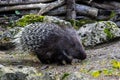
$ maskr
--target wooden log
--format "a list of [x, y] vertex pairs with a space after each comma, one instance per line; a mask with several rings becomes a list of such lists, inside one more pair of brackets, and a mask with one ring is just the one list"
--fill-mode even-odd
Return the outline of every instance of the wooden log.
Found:
[[[88, 6], [77, 4], [76, 5], [76, 12], [80, 15], [85, 15], [93, 17], [97, 17], [98, 13], [98, 9], [97, 8], [93, 8]], [[62, 6], [58, 8], [52, 10], [47, 13], [47, 15], [57, 15], [55, 16], [66, 13], [66, 5], [65, 5], [63, 6]]]
[[91, 7], [84, 5], [80, 4], [76, 4], [76, 10], [78, 14], [87, 15], [93, 17], [97, 17], [98, 13], [98, 9], [96, 8]]
[[89, 4], [91, 4], [91, 5], [97, 8], [106, 9], [106, 10], [115, 9], [115, 7], [106, 3], [101, 4], [100, 2], [100, 4], [98, 3], [93, 2]]
[[38, 14], [39, 15], [41, 15], [51, 10], [56, 7], [61, 6], [63, 4], [64, 4], [65, 1], [63, 0], [60, 0], [50, 3], [42, 8], [40, 10]]
[[[97, 3], [93, 1], [95, 0], [91, 1], [81, 0], [75, 0], [79, 3], [82, 2], [83, 3], [91, 6], [96, 8], [109, 10], [111, 9], [115, 9], [115, 6], [114, 6], [110, 4], [107, 4], [114, 1], [104, 1], [101, 3]], [[99, 2], [98, 0], [97, 2]], [[101, 0], [101, 1], [102, 1], [103, 0]]]
[[47, 5], [48, 4], [44, 4], [40, 3], [38, 4], [32, 4], [22, 5], [10, 6], [6, 7], [2, 7], [0, 8], [0, 12], [8, 11], [17, 10], [28, 9], [41, 8]]
[[[17, 10], [30, 9], [35, 9], [36, 8], [41, 9], [41, 11], [47, 7], [49, 7], [49, 6], [53, 8], [54, 7], [59, 5], [62, 4], [62, 0], [61, 3], [57, 1], [54, 2], [44, 4], [46, 3], [44, 3], [30, 4], [22, 5], [18, 5], [12, 6], [2, 7], [0, 8], [0, 12], [8, 11]], [[47, 12], [45, 11], [50, 9], [46, 9], [46, 10], [41, 13]]]
[[28, 4], [32, 3], [30, 4], [37, 3], [45, 3], [50, 2], [55, 0], [2, 0], [4, 1], [0, 0], [0, 5], [4, 6], [2, 5], [6, 6], [9, 5], [7, 6], [12, 5], [16, 5], [20, 4], [18, 5], [24, 4]]
[[120, 2], [112, 1], [107, 4], [109, 4], [115, 7], [117, 8], [115, 9], [120, 9]]
[[64, 5], [62, 6], [61, 6], [50, 11], [46, 13], [45, 14], [45, 15], [56, 16], [63, 14], [67, 13], [66, 12], [66, 6]]
[[78, 16], [80, 15], [76, 16], [76, 19], [80, 20], [81, 19], [89, 19], [87, 20], [91, 19], [91, 18], [84, 16]]
[[69, 20], [74, 19], [72, 20], [76, 19], [76, 9], [75, 0], [66, 0], [66, 19]]

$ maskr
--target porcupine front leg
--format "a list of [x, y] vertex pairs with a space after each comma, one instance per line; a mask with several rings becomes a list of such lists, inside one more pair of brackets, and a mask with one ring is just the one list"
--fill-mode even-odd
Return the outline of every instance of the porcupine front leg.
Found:
[[61, 65], [68, 64], [70, 64], [72, 61], [72, 59], [68, 57], [67, 53], [63, 50], [57, 50], [54, 56], [53, 57], [54, 59], [52, 60], [57, 61], [55, 62]]

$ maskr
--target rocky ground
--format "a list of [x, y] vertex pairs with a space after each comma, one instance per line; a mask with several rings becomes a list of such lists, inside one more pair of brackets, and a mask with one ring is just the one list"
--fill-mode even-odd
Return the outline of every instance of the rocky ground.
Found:
[[[65, 65], [63, 66], [54, 64], [50, 64], [48, 65], [42, 64], [37, 60], [35, 56], [26, 54], [18, 54], [15, 52], [9, 53], [9, 51], [0, 51], [0, 65], [4, 65], [2, 66], [12, 68], [23, 66], [21, 67], [27, 66], [35, 68], [38, 72], [50, 72], [56, 76], [60, 77], [60, 75], [65, 76], [66, 78], [65, 80], [97, 80], [120, 80], [120, 68], [117, 69], [112, 67], [115, 67], [111, 64], [112, 60], [117, 60], [119, 63], [120, 59], [120, 42], [118, 39], [117, 41], [113, 41], [113, 42], [100, 45], [91, 49], [87, 49], [86, 51], [88, 56], [87, 59], [79, 63], [74, 63], [71, 65]], [[76, 76], [78, 78], [72, 78]], [[57, 78], [56, 78], [56, 80], [61, 80]], [[33, 80], [37, 80], [39, 79], [35, 79]], [[7, 79], [6, 79], [4, 80], [9, 80]], [[97, 75], [98, 73], [98, 77]]]

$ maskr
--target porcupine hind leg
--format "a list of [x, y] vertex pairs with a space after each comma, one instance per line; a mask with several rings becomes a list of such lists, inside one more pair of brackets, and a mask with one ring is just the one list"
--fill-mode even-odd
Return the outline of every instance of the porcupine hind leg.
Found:
[[[43, 64], [50, 64], [51, 63], [51, 60], [46, 56], [45, 53], [43, 53], [42, 54], [40, 52], [36, 52], [37, 57], [40, 60], [41, 63], [43, 63]], [[44, 55], [43, 54], [44, 54]]]

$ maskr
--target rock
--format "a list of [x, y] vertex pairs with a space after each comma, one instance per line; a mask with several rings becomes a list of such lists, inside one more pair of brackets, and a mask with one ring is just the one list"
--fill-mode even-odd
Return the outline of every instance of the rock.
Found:
[[27, 80], [27, 76], [32, 74], [36, 74], [37, 72], [37, 70], [35, 68], [31, 67], [26, 67], [24, 66], [23, 68], [13, 67], [4, 67], [6, 66], [0, 68], [0, 80]]
[[0, 80], [57, 80], [55, 73], [48, 71], [49, 72], [43, 71], [44, 72], [39, 72], [33, 67], [32, 67], [25, 66], [19, 65], [23, 67], [16, 66], [18, 67], [13, 66], [9, 67], [4, 66], [0, 64]]
[[5, 73], [1, 70], [5, 67], [1, 64], [0, 65], [0, 77]]
[[70, 22], [54, 17], [50, 16], [45, 16], [43, 20], [43, 22], [55, 23], [59, 25], [65, 25], [63, 26], [67, 25], [65, 26], [70, 27], [72, 26]]
[[21, 31], [22, 28], [18, 27], [17, 27], [3, 31], [1, 29], [0, 34], [0, 50], [4, 50], [12, 48], [15, 46], [13, 42], [11, 41], [13, 40], [15, 35], [20, 31]]
[[80, 73], [81, 72], [73, 72], [73, 73], [69, 75], [65, 78], [63, 79], [66, 80], [89, 80], [86, 75], [86, 78], [85, 75]]
[[53, 72], [47, 71], [49, 72], [44, 71], [43, 73], [38, 73], [33, 75], [29, 75], [27, 78], [27, 80], [59, 80]]
[[26, 80], [26, 77], [27, 75], [21, 72], [18, 72], [14, 73], [7, 73], [2, 76], [0, 80]]
[[78, 31], [78, 33], [82, 42], [84, 46], [94, 46], [98, 44], [106, 42], [115, 38], [120, 37], [120, 30], [114, 22], [110, 21], [101, 21], [99, 22], [88, 24], [83, 25]]
[[0, 69], [4, 67], [1, 63], [0, 65]]
[[56, 80], [55, 75], [54, 73], [50, 72], [45, 72], [42, 78], [42, 80]]

